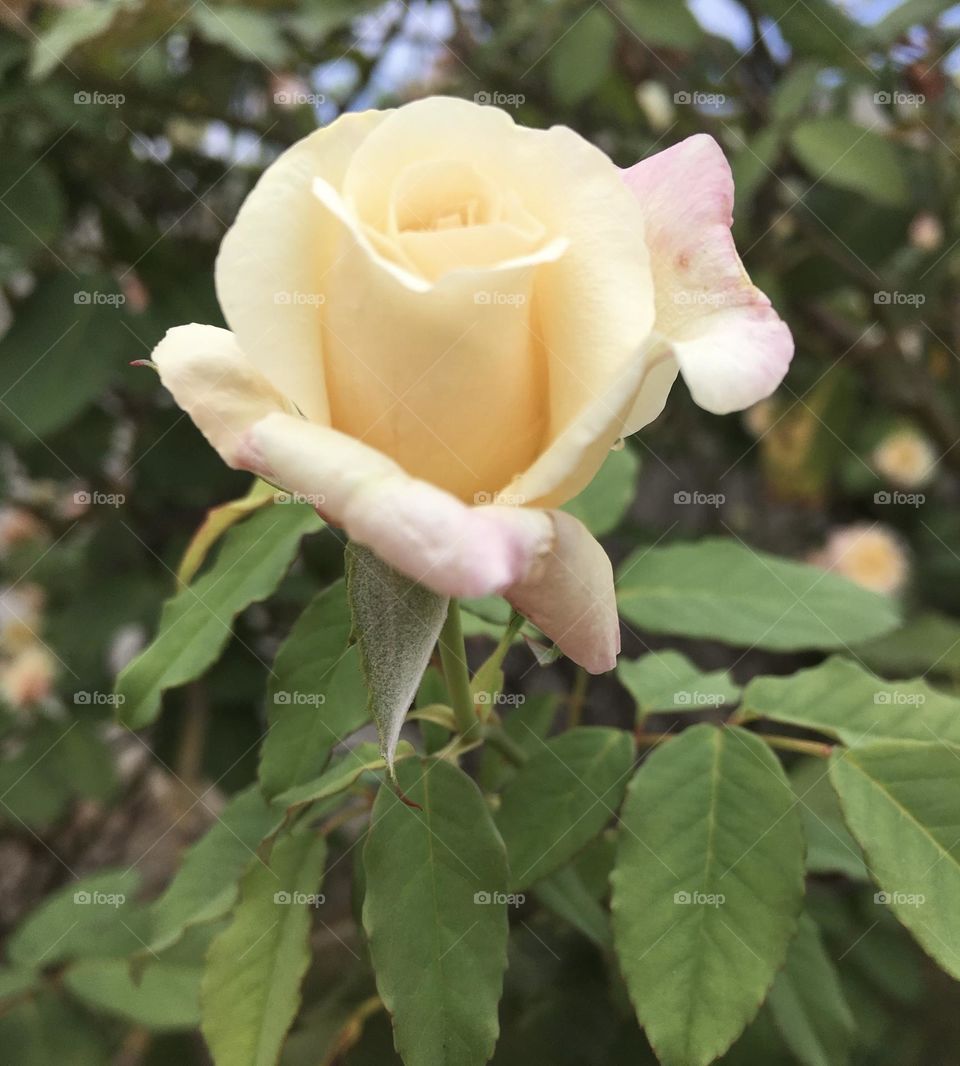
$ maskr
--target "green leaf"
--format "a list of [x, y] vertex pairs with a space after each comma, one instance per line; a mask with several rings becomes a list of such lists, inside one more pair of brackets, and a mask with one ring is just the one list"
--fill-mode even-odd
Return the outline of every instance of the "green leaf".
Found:
[[[529, 757], [534, 754], [548, 734], [556, 716], [558, 703], [558, 693], [546, 692], [525, 697], [523, 703], [502, 719], [503, 730]], [[488, 744], [483, 746], [477, 778], [482, 789], [487, 792], [500, 791], [504, 783], [515, 775], [516, 770], [512, 763]]]
[[655, 749], [633, 778], [622, 812], [617, 861], [611, 878], [615, 947], [638, 1017], [663, 1066], [704, 1066], [725, 1051], [756, 1013], [786, 955], [803, 898], [803, 840], [797, 802], [776, 759], [761, 739], [741, 729], [696, 725]]
[[860, 848], [847, 829], [835, 792], [830, 784], [828, 767], [823, 759], [807, 758], [798, 762], [790, 773], [791, 785], [800, 803], [806, 841], [806, 868], [808, 872], [822, 874], [842, 874], [854, 880], [869, 880], [869, 874]]
[[265, 794], [270, 797], [313, 779], [321, 772], [333, 747], [369, 721], [368, 700], [357, 648], [349, 646], [351, 620], [345, 584], [340, 581], [319, 593], [302, 613], [275, 657], [267, 691], [268, 732], [261, 751], [259, 778]]
[[227, 532], [214, 564], [188, 588], [180, 590], [164, 605], [159, 632], [153, 642], [122, 671], [117, 682], [117, 694], [124, 698], [120, 708], [122, 723], [135, 730], [153, 722], [160, 710], [162, 691], [197, 678], [217, 659], [230, 638], [233, 619], [249, 605], [271, 595], [296, 555], [301, 537], [322, 527], [321, 520], [311, 508], [300, 504], [267, 507]]
[[751, 681], [744, 690], [741, 713], [745, 719], [763, 718], [817, 730], [851, 747], [883, 739], [927, 741], [938, 739], [960, 744], [960, 698], [944, 695], [920, 679], [894, 683], [883, 681], [850, 660], [834, 657], [819, 665], [786, 677], [759, 677]]
[[351, 542], [347, 549], [347, 587], [354, 629], [360, 648], [372, 713], [377, 725], [382, 754], [391, 773], [394, 755], [405, 716], [415, 696], [446, 617], [448, 601], [390, 568], [368, 549]]
[[621, 658], [617, 666], [617, 676], [636, 701], [639, 719], [651, 713], [666, 712], [702, 711], [735, 704], [739, 697], [740, 689], [723, 670], [703, 672], [679, 652], [668, 650], [647, 654], [636, 660]]
[[612, 946], [612, 934], [607, 913], [602, 905], [590, 892], [573, 866], [566, 866], [538, 882], [532, 891], [539, 901], [554, 913], [571, 924], [602, 950]]
[[[119, 295], [115, 281], [108, 275], [73, 276], [62, 272], [55, 277], [41, 282], [30, 296], [16, 305], [13, 324], [2, 340], [3, 357], [0, 361], [0, 427], [18, 443], [32, 443], [65, 426], [104, 392], [131, 349], [136, 353], [136, 342], [124, 325], [120, 307], [94, 300], [114, 299]], [[31, 192], [30, 177], [23, 182]], [[68, 379], [71, 387], [63, 388]]]
[[188, 850], [175, 877], [165, 891], [151, 906], [150, 951], [160, 952], [178, 940], [190, 926], [220, 918], [230, 910], [236, 898], [239, 882], [246, 869], [259, 861], [256, 850], [262, 841], [279, 827], [283, 819], [283, 812], [269, 807], [257, 786], [251, 786], [233, 797], [208, 832]]
[[104, 1036], [91, 1018], [78, 1007], [52, 991], [45, 991], [39, 995], [26, 999], [0, 1018], [0, 1040], [5, 1062], [22, 1066], [110, 1066], [116, 1059]]
[[236, 5], [224, 6], [212, 6], [202, 2], [189, 9], [189, 20], [203, 39], [212, 44], [224, 47], [239, 59], [248, 62], [252, 60], [259, 61], [266, 67], [279, 66], [285, 63], [289, 55], [289, 49], [275, 19], [267, 13]]
[[876, 903], [889, 906], [899, 920], [945, 971], [960, 979], [960, 929], [955, 918], [960, 902], [960, 749], [944, 743], [882, 742], [833, 754], [829, 772], [849, 828], [865, 852], [872, 875], [883, 892], [877, 894]]
[[863, 32], [860, 26], [827, 0], [805, 0], [801, 3], [795, 3], [791, 0], [759, 0], [758, 7], [761, 12], [769, 16], [792, 49], [799, 54], [814, 56], [822, 65], [827, 57], [837, 63], [858, 68], [864, 72], [868, 69], [862, 58]]
[[621, 566], [618, 577], [618, 602], [622, 615], [633, 624], [650, 631], [722, 641], [731, 644], [785, 651], [837, 647], [885, 633], [899, 622], [894, 602], [821, 569], [756, 551], [736, 541], [712, 538], [696, 543], [639, 550]]
[[880, 673], [907, 677], [912, 675], [934, 673], [960, 680], [960, 623], [947, 616], [929, 612], [908, 620], [901, 628], [867, 643], [855, 646], [853, 650], [857, 658], [870, 668]]
[[791, 134], [791, 145], [794, 153], [816, 180], [858, 193], [879, 204], [894, 207], [907, 206], [912, 198], [902, 150], [888, 138], [840, 117], [827, 116], [809, 120], [797, 126]]
[[588, 487], [561, 508], [582, 522], [595, 537], [604, 536], [617, 527], [633, 500], [641, 462], [634, 451], [627, 446], [610, 452], [600, 469]]
[[[59, 236], [66, 216], [66, 203], [56, 174], [42, 162], [11, 152], [0, 163], [0, 187], [3, 191], [0, 201], [0, 269], [23, 266], [43, 257]], [[65, 278], [57, 284], [56, 291], [66, 292], [68, 283]], [[69, 307], [58, 307], [61, 314], [68, 313]], [[34, 353], [34, 359], [41, 354], [42, 349]]]
[[633, 762], [634, 746], [632, 734], [616, 728], [589, 726], [572, 729], [536, 747], [534, 756], [517, 771], [504, 790], [496, 822], [507, 849], [512, 891], [519, 891], [562, 867], [616, 815]]
[[106, 870], [71, 883], [49, 897], [21, 923], [8, 942], [7, 957], [11, 963], [22, 966], [52, 966], [67, 959], [117, 957], [132, 954], [144, 945], [145, 916], [136, 906], [133, 898], [139, 886], [139, 875], [133, 870]]
[[116, 1015], [156, 1031], [194, 1028], [200, 1021], [199, 992], [202, 968], [199, 963], [190, 964], [163, 960], [151, 961], [134, 981], [129, 961], [125, 959], [83, 961], [69, 968], [63, 976], [63, 983], [75, 997], [94, 1009]]
[[561, 106], [570, 107], [579, 103], [598, 89], [609, 74], [616, 35], [616, 29], [609, 11], [602, 5], [590, 8], [567, 27], [548, 54], [548, 76], [552, 94]]
[[41, 80], [62, 64], [74, 48], [98, 37], [107, 31], [121, 9], [129, 5], [122, 0], [104, 0], [100, 3], [80, 5], [58, 12], [50, 27], [40, 35], [33, 34], [33, 45], [28, 77]]
[[935, 24], [941, 15], [947, 11], [950, 5], [946, 4], [941, 0], [908, 0], [895, 6], [871, 31], [871, 36], [883, 43], [892, 43], [913, 26]]
[[201, 989], [202, 1031], [217, 1066], [275, 1066], [286, 1034], [300, 1006], [300, 985], [310, 961], [311, 904], [318, 900], [326, 852], [325, 839], [306, 831], [281, 837], [274, 846], [269, 866], [258, 861], [243, 879], [239, 901], [230, 925], [216, 938], [209, 951]]
[[[365, 773], [381, 770], [386, 767], [386, 762], [379, 750], [379, 746], [369, 742], [361, 742], [337, 759], [318, 778], [303, 783], [280, 794], [273, 799], [274, 807], [297, 807], [331, 797], [349, 788]], [[397, 746], [396, 759], [408, 758], [415, 753], [412, 746], [403, 741]]]
[[485, 802], [475, 784], [456, 767], [440, 760], [402, 762], [396, 769], [400, 789], [419, 809], [405, 805], [388, 786], [379, 789], [363, 855], [367, 885], [362, 915], [381, 998], [393, 1018], [396, 1046], [407, 1066], [481, 1066], [491, 1057], [498, 1032], [497, 1008], [505, 969], [508, 926], [506, 911], [507, 866], [504, 849]]
[[848, 1062], [854, 1029], [854, 1019], [846, 1002], [838, 974], [822, 943], [815, 923], [808, 915], [802, 915], [797, 935], [790, 946], [785, 966], [776, 979], [769, 995], [768, 1004], [777, 1025], [792, 1052], [803, 1066], [844, 1066]]
[[648, 44], [684, 50], [696, 49], [702, 45], [704, 38], [703, 30], [684, 2], [678, 2], [665, 5], [659, 0], [625, 0], [622, 6], [623, 18], [639, 38]]

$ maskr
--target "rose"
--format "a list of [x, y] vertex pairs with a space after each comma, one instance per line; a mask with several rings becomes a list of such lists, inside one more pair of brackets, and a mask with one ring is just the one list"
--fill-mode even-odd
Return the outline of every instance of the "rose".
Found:
[[[793, 354], [790, 333], [744, 272], [730, 234], [732, 183], [728, 164], [710, 136], [697, 135], [623, 172], [571, 129], [523, 129], [500, 109], [447, 98], [428, 98], [391, 111], [348, 114], [294, 145], [265, 171], [224, 240], [216, 265], [217, 294], [232, 332], [195, 324], [170, 330], [152, 355], [164, 383], [231, 467], [250, 470], [290, 492], [324, 496], [323, 515], [399, 571], [446, 596], [502, 594], [575, 660], [595, 673], [612, 667], [620, 646], [610, 565], [602, 548], [576, 519], [555, 509], [585, 488], [616, 441], [657, 417], [679, 371], [700, 405], [718, 414], [746, 407], [776, 388]], [[276, 301], [280, 292], [315, 293], [323, 300]], [[711, 299], [677, 300], [680, 292], [709, 295]]]

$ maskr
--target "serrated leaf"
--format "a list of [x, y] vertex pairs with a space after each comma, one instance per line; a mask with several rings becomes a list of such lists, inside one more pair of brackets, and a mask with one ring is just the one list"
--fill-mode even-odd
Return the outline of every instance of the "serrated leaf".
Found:
[[744, 718], [763, 718], [816, 730], [851, 746], [887, 739], [930, 741], [936, 739], [960, 744], [960, 699], [938, 691], [920, 679], [894, 683], [883, 681], [850, 660], [834, 657], [821, 664], [786, 677], [759, 677], [751, 681], [744, 690], [741, 713]]
[[803, 122], [792, 131], [790, 144], [795, 155], [817, 180], [861, 194], [880, 204], [893, 207], [903, 207], [910, 203], [911, 193], [902, 152], [898, 145], [882, 135], [838, 116], [825, 116]]
[[836, 968], [825, 950], [815, 923], [808, 915], [802, 915], [797, 934], [790, 946], [784, 968], [777, 977], [768, 997], [768, 1004], [775, 1022], [790, 1049], [803, 1066], [847, 1066], [854, 1029], [854, 1020], [846, 1001]]
[[119, 718], [131, 729], [143, 728], [157, 718], [163, 691], [197, 678], [216, 660], [231, 637], [232, 620], [246, 607], [272, 594], [297, 553], [301, 537], [322, 527], [322, 522], [311, 508], [298, 504], [269, 507], [229, 530], [213, 565], [189, 587], [181, 590], [165, 603], [157, 637], [117, 678], [117, 694], [123, 698]]
[[700, 711], [733, 705], [739, 697], [740, 689], [723, 670], [703, 672], [681, 653], [670, 650], [649, 653], [636, 660], [621, 658], [617, 666], [617, 676], [636, 701], [639, 720], [654, 712], [669, 712]]
[[946, 744], [884, 741], [859, 748], [834, 752], [829, 770], [850, 830], [864, 850], [871, 873], [882, 890], [874, 900], [881, 906], [888, 905], [903, 925], [946, 972], [960, 979], [960, 930], [954, 917], [960, 904], [960, 749]]
[[300, 1006], [300, 985], [310, 961], [309, 936], [312, 910], [303, 897], [318, 897], [326, 853], [325, 839], [306, 831], [280, 837], [274, 846], [268, 866], [258, 861], [244, 877], [238, 904], [230, 924], [211, 945], [201, 987], [202, 1032], [217, 1066], [275, 1066], [285, 1036]]
[[632, 780], [622, 812], [616, 865], [611, 878], [615, 946], [637, 1015], [663, 1066], [705, 1066], [729, 1047], [756, 1013], [786, 955], [803, 899], [803, 839], [797, 804], [779, 764], [762, 740], [741, 729], [696, 725], [656, 748]]
[[355, 634], [359, 643], [372, 714], [377, 726], [382, 754], [392, 775], [393, 758], [405, 716], [414, 698], [445, 620], [449, 601], [395, 571], [366, 548], [351, 542], [347, 549], [347, 588]]
[[380, 995], [393, 1020], [396, 1046], [406, 1066], [482, 1066], [492, 1054], [499, 1030], [497, 1012], [506, 962], [508, 927], [505, 898], [507, 873], [505, 851], [484, 800], [475, 784], [458, 768], [442, 760], [408, 761], [397, 765], [398, 786], [419, 809], [405, 805], [388, 786], [382, 787], [376, 800], [364, 852], [366, 883], [363, 917]]
[[188, 850], [175, 877], [162, 895], [150, 907], [150, 951], [159, 953], [174, 943], [193, 925], [214, 920], [227, 914], [236, 898], [239, 882], [246, 869], [258, 860], [256, 850], [262, 841], [279, 827], [283, 819], [283, 811], [271, 808], [255, 785], [234, 796], [205, 835]]
[[594, 536], [599, 537], [611, 532], [620, 522], [634, 498], [640, 462], [635, 452], [627, 446], [610, 452], [597, 474], [587, 487], [561, 508], [580, 520]]
[[522, 766], [505, 787], [495, 821], [507, 848], [511, 887], [516, 892], [561, 868], [616, 815], [634, 759], [633, 735], [623, 730], [596, 726], [574, 728], [536, 747], [534, 756]]
[[357, 647], [350, 647], [351, 620], [345, 583], [340, 581], [319, 593], [298, 618], [275, 658], [267, 689], [267, 714], [270, 728], [261, 750], [259, 778], [266, 796], [273, 796], [315, 778], [322, 770], [333, 747], [369, 721], [368, 700]]
[[734, 541], [711, 537], [697, 543], [638, 550], [620, 568], [616, 585], [620, 612], [632, 624], [647, 630], [780, 651], [838, 647], [879, 635], [895, 627], [899, 618], [893, 601], [820, 569], [760, 552]]

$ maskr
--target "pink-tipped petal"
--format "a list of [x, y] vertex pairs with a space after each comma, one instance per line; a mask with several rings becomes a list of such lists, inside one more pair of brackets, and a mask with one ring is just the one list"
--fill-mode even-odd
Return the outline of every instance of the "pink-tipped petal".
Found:
[[536, 625], [570, 658], [591, 673], [598, 674], [614, 669], [620, 648], [620, 633], [611, 563], [603, 548], [580, 521], [565, 512], [549, 511], [555, 533], [552, 549], [530, 576], [506, 591], [505, 596], [516, 609]]
[[394, 461], [354, 438], [290, 415], [272, 414], [250, 428], [247, 453], [252, 470], [309, 500], [330, 520], [401, 573], [444, 596], [475, 597], [496, 593], [524, 579], [550, 548], [554, 527], [545, 512], [504, 506], [470, 507], [445, 491], [407, 475]]
[[[718, 415], [745, 408], [770, 394], [784, 377], [793, 354], [793, 338], [765, 295], [751, 283], [738, 255], [730, 229], [734, 194], [731, 170], [718, 144], [707, 134], [697, 134], [624, 171], [624, 179], [643, 207], [656, 291], [656, 330], [668, 339], [679, 368], [697, 404]], [[631, 431], [644, 415], [639, 411], [627, 421]]]

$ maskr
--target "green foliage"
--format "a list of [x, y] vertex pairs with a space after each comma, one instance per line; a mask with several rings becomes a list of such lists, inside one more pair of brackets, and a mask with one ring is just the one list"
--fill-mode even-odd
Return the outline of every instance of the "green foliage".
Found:
[[227, 532], [215, 564], [187, 588], [180, 590], [165, 604], [157, 638], [120, 675], [117, 684], [123, 722], [131, 728], [141, 728], [151, 722], [159, 712], [163, 690], [195, 679], [215, 661], [229, 640], [233, 620], [240, 611], [273, 592], [289, 566], [304, 534], [320, 529], [320, 521], [310, 508], [297, 504], [268, 507]]
[[478, 789], [462, 771], [440, 760], [402, 762], [397, 769], [398, 785], [412, 808], [384, 785], [378, 793], [364, 850], [364, 863], [368, 885], [362, 914], [381, 998], [394, 1020], [397, 1047], [407, 1066], [425, 1066], [456, 1061], [464, 1066], [486, 1063], [492, 1053], [498, 1031], [497, 1008], [507, 957], [507, 864], [503, 845]]
[[632, 623], [649, 631], [720, 640], [732, 644], [783, 650], [836, 647], [882, 634], [896, 626], [898, 615], [891, 601], [816, 568], [767, 555], [734, 541], [715, 539], [639, 551], [623, 563], [618, 573], [618, 601], [622, 615]]
[[702, 711], [705, 707], [722, 708], [735, 703], [739, 697], [740, 689], [723, 670], [702, 672], [682, 654], [676, 651], [650, 652], [636, 661], [621, 657], [617, 666], [617, 675], [636, 702], [639, 721], [650, 713], [665, 712]]
[[624, 806], [618, 854], [612, 878], [614, 937], [621, 966], [640, 1021], [661, 1062], [668, 1066], [704, 1066], [726, 1050], [756, 1013], [785, 957], [803, 897], [803, 840], [796, 802], [777, 760], [757, 737], [738, 728], [722, 730], [698, 724], [657, 749], [633, 777]]

